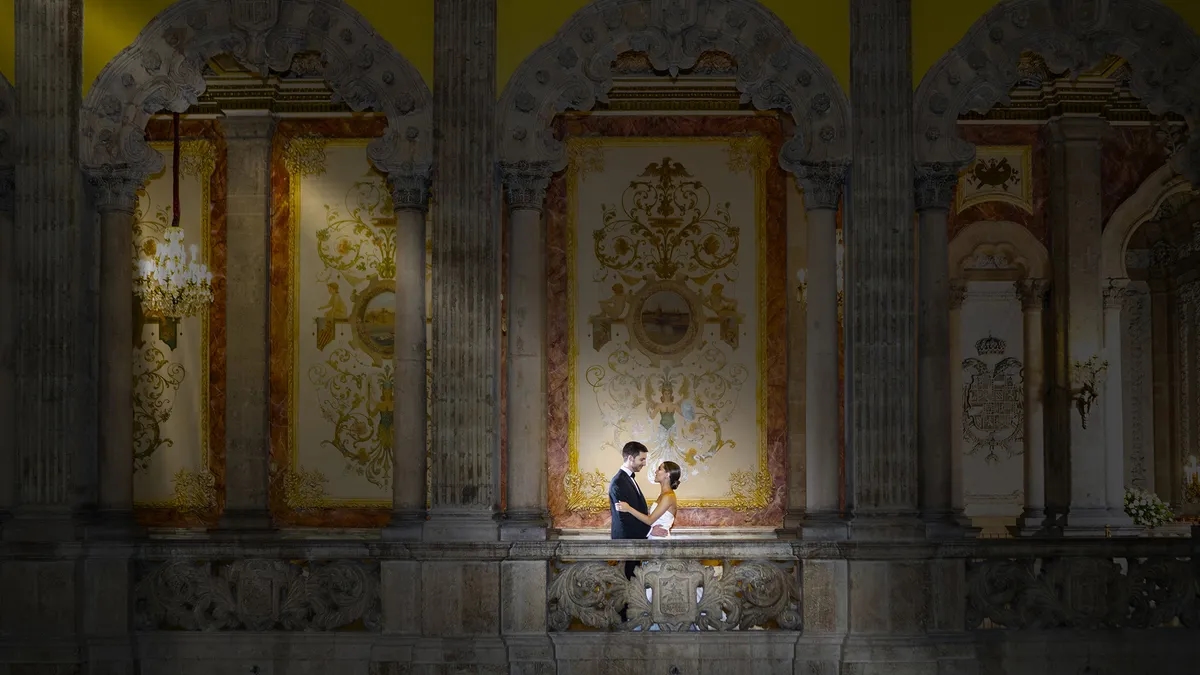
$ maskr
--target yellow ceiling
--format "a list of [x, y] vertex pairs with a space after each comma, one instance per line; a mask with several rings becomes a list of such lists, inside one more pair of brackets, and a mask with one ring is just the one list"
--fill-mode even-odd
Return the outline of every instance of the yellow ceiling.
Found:
[[[562, 24], [589, 0], [498, 0], [497, 75], [501, 91], [519, 64], [541, 44], [550, 39]], [[84, 94], [104, 66], [136, 37], [143, 27], [174, 0], [84, 0]], [[801, 42], [807, 45], [828, 65], [844, 89], [849, 87], [849, 0], [759, 0], [778, 15]], [[427, 82], [432, 82], [433, 58], [433, 0], [346, 0], [357, 10], [418, 69]], [[997, 0], [912, 0], [914, 87], [941, 55], [961, 38], [974, 22], [995, 4]], [[15, 72], [15, 0], [0, 0], [0, 72], [12, 82]], [[1176, 11], [1196, 31], [1200, 34], [1200, 3], [1195, 0], [1159, 0]]]

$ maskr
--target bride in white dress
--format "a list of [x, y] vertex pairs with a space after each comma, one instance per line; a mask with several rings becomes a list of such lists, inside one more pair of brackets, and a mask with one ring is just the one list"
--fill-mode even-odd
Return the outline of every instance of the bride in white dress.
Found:
[[630, 514], [651, 527], [647, 539], [668, 539], [674, 523], [677, 506], [675, 490], [680, 483], [681, 471], [679, 465], [671, 461], [664, 461], [657, 468], [654, 475], [654, 482], [660, 486], [660, 494], [651, 513], [647, 515], [638, 511], [625, 502], [618, 502], [617, 510]]

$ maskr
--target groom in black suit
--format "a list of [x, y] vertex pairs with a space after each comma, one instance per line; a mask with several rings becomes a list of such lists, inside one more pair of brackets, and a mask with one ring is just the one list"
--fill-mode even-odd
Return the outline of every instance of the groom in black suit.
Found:
[[[631, 514], [618, 511], [616, 507], [617, 503], [623, 501], [644, 514], [649, 513], [645, 498], [634, 477], [639, 471], [645, 467], [648, 449], [641, 442], [630, 441], [622, 447], [623, 465], [610, 482], [609, 493], [611, 518], [611, 536], [613, 540], [624, 539], [645, 540], [651, 528]], [[637, 561], [625, 561], [625, 576], [632, 579], [634, 569], [641, 563]]]

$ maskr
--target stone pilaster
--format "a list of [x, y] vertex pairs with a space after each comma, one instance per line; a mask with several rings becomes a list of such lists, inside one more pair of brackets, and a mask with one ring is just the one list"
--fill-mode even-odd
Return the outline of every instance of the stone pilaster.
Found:
[[1039, 533], [1045, 525], [1045, 462], [1044, 445], [1045, 375], [1044, 371], [1043, 314], [1048, 284], [1046, 279], [1025, 279], [1015, 283], [1015, 292], [1023, 308], [1024, 400], [1024, 509], [1018, 523], [1018, 531], [1025, 536]]
[[875, 524], [896, 517], [916, 516], [918, 503], [918, 462], [916, 442], [916, 340], [914, 284], [912, 101], [910, 6], [909, 0], [852, 0], [851, 5], [851, 74], [852, 126], [856, 131], [848, 195], [846, 317], [849, 393], [847, 405], [853, 508], [856, 515], [855, 529], [866, 533]]
[[522, 164], [501, 166], [509, 215], [508, 315], [507, 442], [507, 504], [501, 535], [504, 540], [545, 538], [548, 523], [546, 469], [547, 465], [546, 306], [547, 273], [546, 269], [545, 230], [541, 217], [545, 194], [552, 172], [549, 166]]
[[[8, 434], [14, 427], [14, 398], [15, 376], [14, 343], [16, 336], [15, 316], [13, 307], [16, 295], [16, 280], [14, 272], [13, 237], [14, 182], [15, 178], [13, 167], [0, 164], [0, 433]], [[0, 525], [7, 517], [14, 504], [16, 488], [16, 450], [14, 442], [7, 442], [0, 449]], [[6, 159], [0, 155], [0, 161]]]
[[226, 376], [226, 507], [220, 523], [220, 530], [262, 530], [271, 527], [268, 506], [269, 409], [268, 404], [268, 303], [269, 297], [270, 157], [275, 118], [266, 111], [239, 111], [219, 119], [227, 144], [228, 189], [226, 287], [237, 291], [226, 294], [227, 316], [239, 319], [228, 324], [226, 342], [226, 359], [231, 366]]
[[1102, 404], [1105, 410], [1105, 437], [1106, 505], [1109, 512], [1110, 526], [1129, 526], [1133, 523], [1124, 512], [1125, 469], [1124, 418], [1124, 395], [1122, 357], [1122, 329], [1121, 312], [1124, 300], [1128, 295], [1129, 278], [1110, 278], [1103, 290], [1103, 335], [1105, 359], [1108, 364], [1103, 390]]
[[[840, 512], [838, 396], [829, 394], [838, 390], [838, 316], [836, 242], [836, 215], [848, 166], [842, 163], [826, 163], [800, 165], [796, 171], [796, 180], [803, 191], [807, 218], [806, 233], [806, 288], [804, 294], [804, 324], [806, 347], [802, 372], [805, 389], [804, 510], [799, 525], [805, 539], [845, 538], [846, 528]], [[789, 359], [789, 365], [799, 371], [800, 359]], [[796, 383], [801, 377], [793, 370], [788, 383]], [[789, 492], [799, 487], [789, 486]], [[789, 513], [792, 520], [797, 514]]]
[[918, 258], [918, 385], [917, 442], [920, 461], [920, 512], [931, 534], [943, 533], [955, 518], [951, 495], [952, 479], [951, 373], [954, 365], [950, 348], [950, 278], [948, 244], [948, 214], [958, 177], [957, 167], [945, 165], [923, 165], [916, 170], [915, 193], [919, 235]]
[[101, 233], [100, 257], [98, 387], [100, 413], [98, 443], [98, 504], [106, 529], [125, 530], [133, 524], [133, 403], [132, 352], [134, 324], [131, 306], [133, 283], [133, 220], [137, 202], [137, 191], [144, 183], [141, 175], [108, 167], [88, 176], [93, 202], [99, 218]]
[[[1106, 525], [1112, 524], [1108, 509], [1105, 452], [1106, 421], [1103, 401], [1097, 400], [1087, 410], [1086, 421], [1080, 413], [1079, 399], [1088, 395], [1078, 377], [1079, 366], [1094, 358], [1097, 364], [1103, 359], [1103, 338], [1102, 291], [1099, 262], [1102, 224], [1101, 139], [1108, 125], [1100, 118], [1063, 118], [1050, 124], [1050, 166], [1051, 258], [1061, 263], [1054, 266], [1051, 293], [1052, 311], [1057, 323], [1054, 338], [1061, 341], [1052, 352], [1058, 357], [1053, 369], [1056, 401], [1049, 409], [1058, 417], [1053, 421], [1057, 447], [1065, 448], [1069, 481], [1066, 486], [1069, 496], [1068, 533], [1102, 535]], [[1103, 382], [1097, 382], [1097, 394], [1103, 389]]]
[[[70, 513], [90, 492], [80, 471], [82, 458], [95, 449], [94, 383], [90, 374], [95, 337], [91, 305], [93, 258], [96, 243], [93, 218], [84, 217], [85, 202], [76, 144], [69, 141], [78, 137], [78, 112], [81, 104], [82, 0], [51, 0], [16, 4], [16, 98], [19, 103], [17, 119], [14, 223], [12, 252], [17, 283], [13, 320], [21, 328], [16, 337], [14, 419], [20, 420], [5, 440], [15, 446], [19, 471], [15, 519], [5, 530], [5, 537], [64, 538], [75, 536]], [[29, 527], [15, 527], [23, 520]], [[55, 584], [46, 578], [38, 583]]]
[[967, 290], [966, 282], [961, 279], [951, 279], [948, 286], [948, 342], [949, 364], [950, 425], [951, 433], [949, 446], [950, 462], [950, 497], [951, 509], [957, 520], [962, 521], [965, 504], [963, 484], [963, 471], [962, 462], [963, 454], [962, 439], [963, 419], [962, 415], [963, 403], [962, 332], [962, 306], [966, 298]]
[[401, 423], [393, 425], [392, 521], [382, 534], [385, 538], [420, 539], [426, 514], [427, 441], [425, 420], [428, 412], [426, 397], [426, 300], [425, 277], [426, 209], [428, 204], [430, 172], [426, 166], [409, 173], [394, 171], [387, 176], [397, 217], [396, 239], [395, 334], [393, 387], [395, 418]]
[[434, 187], [437, 202], [432, 221], [433, 269], [433, 362], [431, 519], [426, 526], [427, 539], [495, 539], [499, 437], [500, 229], [495, 106], [496, 0], [461, 0], [435, 4], [434, 63], [433, 121], [437, 170]]

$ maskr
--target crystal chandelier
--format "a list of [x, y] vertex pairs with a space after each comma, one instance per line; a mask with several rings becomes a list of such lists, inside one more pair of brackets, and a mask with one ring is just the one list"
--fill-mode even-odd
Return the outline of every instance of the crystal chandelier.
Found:
[[134, 293], [140, 298], [145, 313], [176, 319], [195, 315], [205, 310], [212, 301], [212, 274], [201, 260], [197, 246], [193, 244], [188, 251], [184, 244], [184, 230], [179, 226], [180, 212], [179, 188], [180, 147], [179, 114], [175, 113], [173, 119], [173, 208], [171, 225], [164, 232], [165, 244], [157, 244], [152, 258], [142, 258], [136, 265], [134, 272]]

